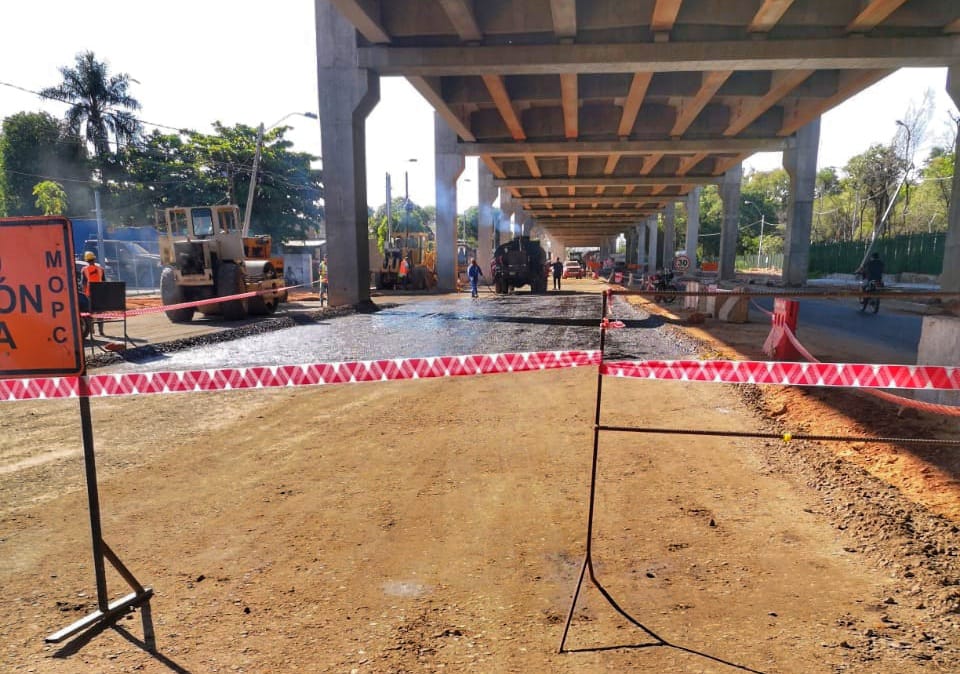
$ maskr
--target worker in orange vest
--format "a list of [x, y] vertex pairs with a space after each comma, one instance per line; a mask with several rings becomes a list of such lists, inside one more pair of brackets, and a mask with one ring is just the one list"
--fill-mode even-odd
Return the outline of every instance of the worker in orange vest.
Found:
[[[90, 284], [105, 281], [105, 270], [96, 261], [96, 255], [91, 251], [87, 251], [84, 255], [84, 259], [87, 263], [82, 272], [82, 288], [84, 293], [89, 299], [91, 294], [90, 289]], [[103, 325], [103, 321], [97, 321], [98, 330], [100, 335], [104, 335]]]

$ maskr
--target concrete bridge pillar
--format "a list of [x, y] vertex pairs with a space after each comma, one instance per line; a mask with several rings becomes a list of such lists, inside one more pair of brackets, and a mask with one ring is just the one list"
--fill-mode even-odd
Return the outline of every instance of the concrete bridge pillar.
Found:
[[370, 300], [370, 271], [366, 193], [365, 136], [365, 119], [379, 100], [379, 78], [377, 73], [350, 65], [358, 62], [355, 27], [340, 14], [328, 0], [318, 0], [315, 13], [317, 44], [317, 62], [319, 105], [324, 163], [325, 210], [329, 275], [329, 302], [331, 306], [353, 305]]
[[625, 260], [628, 265], [634, 265], [638, 264], [637, 255], [637, 233], [635, 228], [625, 231]]
[[[945, 301], [945, 306], [952, 315], [924, 316], [917, 360], [918, 365], [934, 365], [957, 366], [957, 355], [960, 351], [960, 301], [954, 299]], [[948, 225], [940, 284], [942, 291], [960, 292], [960, 135], [958, 135], [956, 146], [952, 193], [948, 214]], [[960, 393], [953, 391], [917, 391], [917, 397], [925, 401], [941, 404], [960, 405]], [[946, 87], [955, 104], [960, 105], [960, 65], [953, 65], [948, 72]]]
[[456, 182], [465, 167], [465, 158], [457, 149], [457, 135], [447, 124], [439, 114], [435, 112], [435, 162], [436, 184], [436, 266], [439, 290], [448, 292], [456, 290], [457, 272], [457, 211]]
[[[948, 227], [945, 245], [943, 268], [940, 278], [941, 289], [945, 291], [960, 292], [960, 152], [956, 152], [952, 188], [952, 196], [949, 208], [948, 219]], [[947, 91], [956, 105], [960, 108], [960, 64], [952, 66], [948, 71], [947, 84]], [[958, 135], [956, 148], [960, 148], [960, 133]]]
[[798, 130], [795, 146], [783, 151], [783, 165], [790, 178], [790, 193], [784, 242], [784, 259], [782, 279], [786, 286], [793, 287], [805, 285], [808, 277], [809, 255], [820, 131], [820, 117]]
[[500, 221], [496, 225], [494, 235], [494, 248], [511, 238], [511, 219], [514, 208], [512, 194], [509, 189], [500, 188]]
[[687, 273], [694, 276], [700, 268], [700, 264], [698, 258], [698, 253], [700, 206], [700, 187], [694, 187], [687, 195], [686, 203], [687, 223], [685, 239], [685, 246], [686, 254], [690, 260], [690, 266]]
[[720, 245], [720, 256], [718, 268], [718, 280], [735, 280], [736, 249], [738, 240], [742, 171], [742, 164], [738, 163], [724, 174], [720, 189], [720, 193], [723, 204], [723, 218], [721, 226]]
[[647, 265], [647, 223], [645, 218], [640, 224], [636, 225], [635, 229], [637, 241], [637, 263], [641, 273], [646, 273]]
[[663, 267], [669, 271], [673, 269], [673, 262], [675, 255], [675, 204], [672, 202], [667, 204], [663, 212], [664, 234], [663, 259], [662, 258]]
[[493, 175], [484, 162], [478, 162], [478, 227], [477, 250], [477, 263], [486, 275], [490, 269], [493, 247], [493, 234], [494, 226], [492, 205], [497, 196], [497, 190], [493, 182]]
[[655, 214], [647, 219], [647, 227], [649, 234], [648, 259], [648, 273], [655, 273], [659, 267], [658, 256], [658, 241], [659, 225], [658, 218]]

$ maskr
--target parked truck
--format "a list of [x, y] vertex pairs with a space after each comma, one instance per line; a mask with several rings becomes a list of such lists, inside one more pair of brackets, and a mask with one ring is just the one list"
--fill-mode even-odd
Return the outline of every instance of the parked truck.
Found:
[[226, 320], [239, 320], [250, 314], [266, 314], [275, 311], [279, 303], [287, 299], [284, 286], [282, 257], [271, 255], [271, 239], [268, 235], [243, 236], [238, 207], [234, 205], [168, 208], [158, 213], [158, 225], [162, 232], [159, 240], [161, 261], [164, 266], [160, 279], [161, 298], [165, 306], [206, 299], [231, 296], [256, 291], [256, 296], [191, 307], [170, 308], [166, 313], [171, 322], [189, 322], [196, 311], [206, 314], [222, 314]]
[[529, 284], [532, 293], [542, 293], [547, 291], [547, 256], [539, 241], [526, 236], [521, 236], [502, 244], [495, 250], [492, 263], [492, 275], [495, 291], [501, 295], [513, 289]]

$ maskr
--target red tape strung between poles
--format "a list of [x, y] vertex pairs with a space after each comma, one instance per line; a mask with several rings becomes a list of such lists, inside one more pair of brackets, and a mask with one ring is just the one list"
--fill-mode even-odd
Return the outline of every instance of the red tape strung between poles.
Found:
[[826, 387], [882, 388], [945, 390], [960, 390], [960, 368], [937, 366], [917, 366], [881, 364], [804, 363], [775, 361], [676, 360], [672, 361], [608, 361], [601, 364], [601, 373], [609, 376], [667, 380], [693, 381], [719, 383], [792, 385]]
[[600, 351], [553, 351], [544, 352], [451, 356], [271, 366], [262, 366], [169, 372], [108, 374], [74, 377], [0, 379], [0, 402], [8, 401], [71, 398], [87, 395], [93, 397], [105, 397], [144, 394], [254, 389], [464, 376], [591, 366], [599, 364]]

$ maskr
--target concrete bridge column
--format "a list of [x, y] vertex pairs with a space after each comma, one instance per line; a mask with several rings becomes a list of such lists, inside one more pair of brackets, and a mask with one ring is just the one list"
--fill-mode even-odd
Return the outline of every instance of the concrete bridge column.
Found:
[[718, 273], [719, 280], [735, 280], [735, 263], [739, 224], [742, 171], [742, 164], [738, 163], [724, 174], [720, 189], [720, 193], [723, 204], [723, 219], [721, 227], [720, 254]]
[[[960, 351], [960, 301], [951, 298], [944, 303], [950, 313], [939, 316], [925, 316], [923, 320], [917, 363], [921, 365], [957, 366], [957, 355]], [[942, 291], [960, 292], [960, 135], [957, 137], [952, 192], [948, 215], [948, 225], [940, 284]], [[928, 402], [953, 405], [960, 405], [960, 393], [953, 391], [917, 391], [917, 397]], [[960, 64], [949, 68], [946, 87], [955, 104], [960, 105]]]
[[663, 212], [664, 230], [663, 263], [663, 267], [669, 271], [673, 269], [673, 262], [675, 255], [675, 204], [671, 202], [667, 204]]
[[647, 219], [647, 227], [649, 234], [648, 259], [648, 273], [655, 273], [659, 267], [658, 256], [658, 241], [659, 225], [658, 218], [655, 214]]
[[693, 187], [687, 196], [686, 203], [687, 223], [685, 241], [685, 246], [686, 254], [690, 260], [690, 266], [687, 273], [694, 276], [700, 268], [697, 251], [698, 247], [700, 223], [699, 224], [700, 210], [700, 187]]
[[625, 231], [626, 248], [625, 251], [625, 260], [628, 265], [634, 265], [638, 264], [637, 238], [637, 233], [636, 228]]
[[493, 233], [494, 227], [492, 205], [497, 196], [497, 189], [493, 183], [493, 176], [486, 164], [478, 162], [478, 218], [477, 263], [485, 274], [489, 272], [493, 248]]
[[[946, 235], [943, 268], [940, 280], [941, 289], [945, 291], [960, 292], [960, 169], [960, 152], [956, 152], [952, 189], [952, 196], [949, 208], [947, 236]], [[960, 108], [960, 64], [952, 66], [948, 71], [947, 84], [947, 91], [956, 105]], [[956, 148], [960, 148], [960, 133], [958, 135]], [[958, 309], [954, 308], [954, 313], [958, 313]]]
[[647, 224], [646, 219], [636, 226], [635, 229], [637, 240], [637, 263], [641, 273], [645, 274], [647, 267]]
[[494, 247], [496, 247], [510, 238], [511, 219], [514, 208], [512, 194], [508, 189], [500, 188], [500, 220], [496, 225], [494, 235]]
[[436, 268], [439, 290], [449, 292], [456, 289], [457, 273], [456, 255], [457, 245], [457, 213], [456, 182], [465, 167], [465, 157], [458, 151], [456, 134], [435, 111], [435, 161], [436, 183]]
[[319, 103], [324, 165], [325, 210], [329, 272], [329, 302], [330, 306], [353, 305], [370, 301], [370, 270], [366, 195], [365, 134], [365, 119], [379, 100], [379, 76], [374, 72], [352, 66], [358, 61], [355, 27], [340, 14], [328, 0], [318, 0], [315, 9]]
[[790, 194], [784, 243], [784, 259], [782, 279], [787, 287], [804, 286], [808, 277], [809, 255], [820, 131], [820, 117], [798, 130], [795, 146], [783, 152], [783, 165], [790, 178]]

